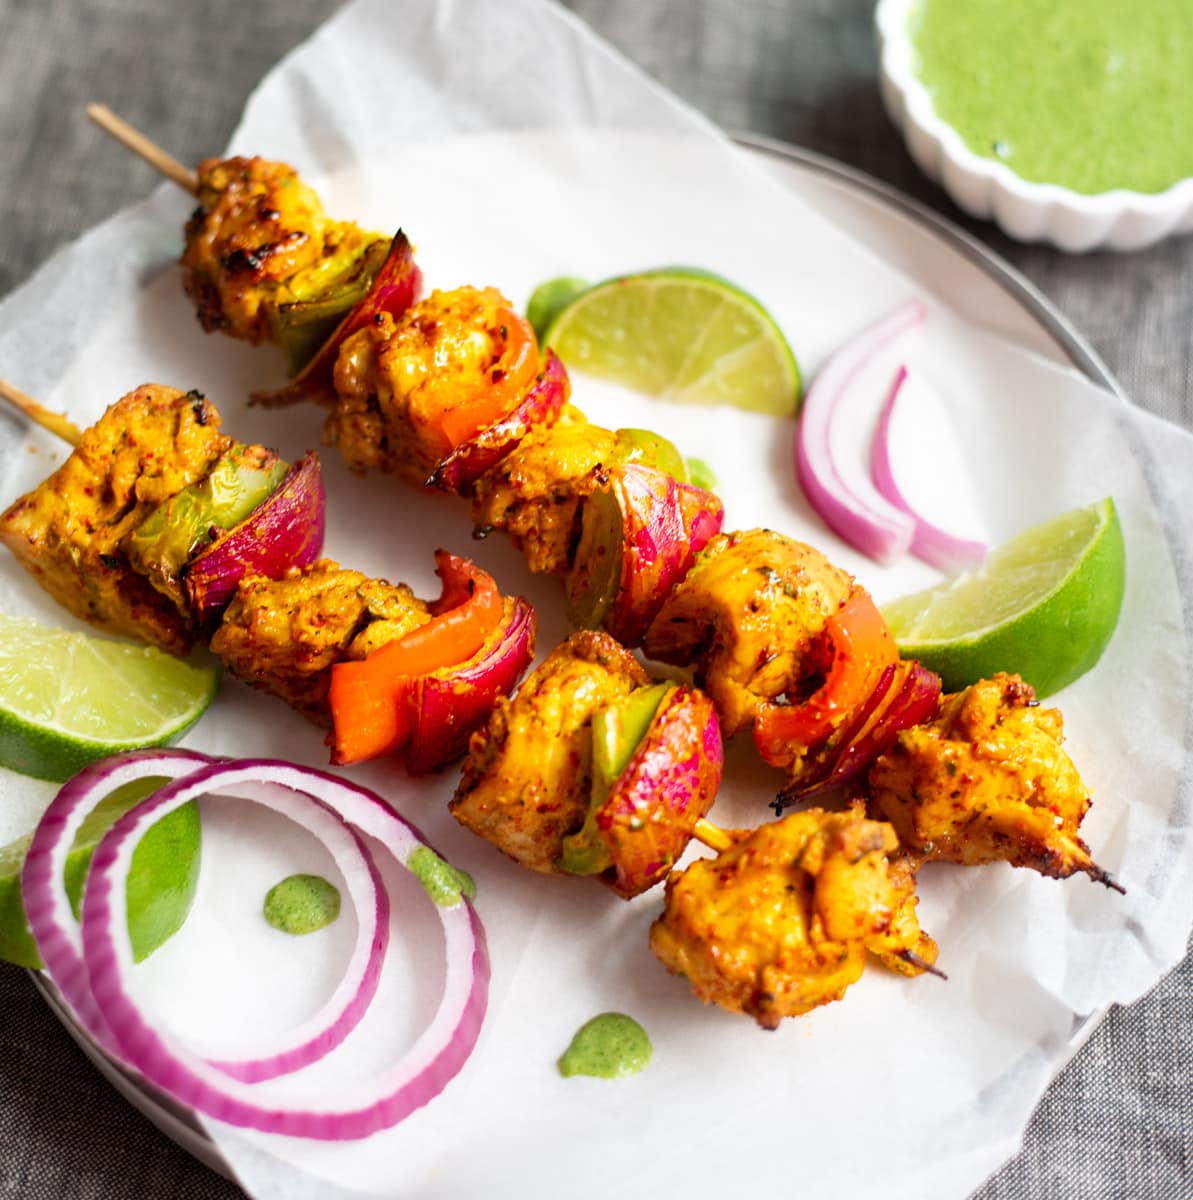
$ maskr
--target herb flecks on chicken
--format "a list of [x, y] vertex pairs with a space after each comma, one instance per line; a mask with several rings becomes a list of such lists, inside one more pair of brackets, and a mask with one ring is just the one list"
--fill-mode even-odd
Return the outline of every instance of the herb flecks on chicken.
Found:
[[735, 844], [713, 858], [701, 859], [667, 878], [664, 914], [651, 926], [651, 948], [670, 971], [684, 977], [700, 1000], [753, 1017], [763, 1028], [775, 1029], [783, 1018], [800, 1015], [839, 998], [862, 974], [868, 950], [903, 973], [916, 973], [936, 960], [936, 944], [920, 930], [915, 915], [914, 874], [897, 856], [898, 841], [891, 825], [866, 819], [860, 803], [840, 814], [814, 808], [750, 830], [735, 832]]
[[276, 581], [260, 577], [242, 581], [210, 646], [235, 676], [279, 698], [322, 727], [331, 725], [328, 697], [332, 667], [339, 662], [362, 660], [372, 651], [426, 623], [431, 618], [426, 604], [415, 596], [408, 586], [371, 578], [325, 559]]
[[184, 613], [133, 567], [121, 545], [163, 502], [206, 477], [219, 458], [231, 448], [234, 440], [221, 432], [219, 413], [201, 394], [150, 384], [136, 389], [108, 408], [97, 423], [83, 432], [80, 443], [63, 465], [37, 487], [14, 502], [0, 518], [0, 539], [44, 589], [71, 613], [111, 633], [139, 638], [174, 653], [186, 653], [193, 643], [194, 629]]
[[592, 786], [591, 720], [594, 713], [649, 682], [639, 662], [606, 633], [581, 631], [563, 642], [528, 676], [513, 699], [500, 698], [486, 726], [473, 735], [462, 778], [449, 807], [457, 820], [525, 867], [544, 873], [557, 873], [563, 838], [582, 824], [590, 802]]
[[847, 600], [854, 580], [813, 548], [769, 530], [759, 529], [715, 536], [701, 552], [684, 580], [676, 587], [648, 630], [643, 647], [648, 657], [676, 665], [696, 664], [696, 680], [713, 697], [726, 738], [752, 724], [759, 704], [800, 688], [807, 674], [806, 661], [826, 621]]
[[1001, 860], [1060, 879], [1081, 871], [1103, 883], [1112, 881], [1093, 861], [1078, 829], [1090, 803], [1089, 791], [1063, 748], [1063, 718], [1058, 709], [1039, 707], [1033, 688], [1017, 676], [1001, 673], [943, 699], [935, 720], [900, 733], [891, 749], [877, 759], [867, 778], [873, 810], [894, 825], [903, 846], [926, 861], [935, 859], [974, 865]]

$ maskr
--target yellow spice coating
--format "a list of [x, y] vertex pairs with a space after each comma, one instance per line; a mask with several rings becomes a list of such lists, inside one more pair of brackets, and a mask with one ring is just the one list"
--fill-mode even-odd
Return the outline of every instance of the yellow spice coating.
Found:
[[219, 330], [254, 344], [274, 340], [277, 311], [280, 305], [319, 293], [325, 273], [334, 269], [341, 251], [359, 252], [372, 241], [386, 240], [383, 235], [363, 232], [355, 223], [330, 220], [315, 192], [286, 164], [257, 158], [207, 159], [198, 166], [198, 206], [185, 228], [186, 246], [181, 261], [184, 289], [196, 306], [199, 321], [207, 331]]
[[579, 411], [569, 406], [555, 425], [547, 428], [536, 426], [515, 449], [474, 484], [472, 492], [472, 517], [478, 527], [507, 533], [534, 573], [563, 573], [568, 569], [578, 537], [580, 509], [585, 498], [597, 488], [600, 466], [611, 462], [616, 438], [611, 431], [588, 423]]
[[373, 650], [429, 621], [427, 606], [404, 584], [394, 585], [339, 566], [325, 559], [276, 581], [256, 576], [241, 583], [210, 646], [235, 676], [278, 697], [319, 725], [331, 725], [327, 699], [332, 666], [339, 662], [364, 658]]
[[473, 735], [461, 780], [449, 808], [457, 820], [527, 868], [546, 873], [556, 872], [562, 839], [582, 823], [589, 804], [592, 775], [590, 722], [595, 711], [624, 697], [649, 681], [639, 662], [607, 634], [592, 631], [574, 634], [557, 648], [528, 676], [513, 699], [499, 698], [486, 726]]
[[757, 706], [800, 686], [805, 657], [814, 638], [849, 595], [854, 580], [811, 547], [769, 530], [756, 530], [718, 535], [702, 550], [690, 572], [671, 593], [645, 636], [644, 650], [648, 657], [678, 665], [696, 664], [696, 680], [712, 696], [726, 738], [753, 723]]
[[335, 369], [336, 406], [325, 426], [325, 440], [339, 449], [350, 467], [358, 471], [377, 469], [394, 473], [421, 486], [453, 446], [441, 427], [444, 414], [468, 405], [491, 387], [491, 372], [504, 351], [502, 310], [510, 310], [510, 302], [496, 289], [463, 288], [434, 292], [397, 318], [385, 313], [346, 340], [340, 350]]
[[140, 525], [158, 505], [206, 477], [217, 460], [232, 446], [232, 439], [220, 432], [219, 412], [200, 394], [148, 383], [111, 405], [97, 423], [86, 430], [67, 461], [39, 486], [14, 502], [0, 518], [0, 540], [65, 609], [110, 633], [141, 639], [181, 655], [190, 650], [194, 632], [189, 618], [132, 568], [121, 547], [123, 539]]
[[733, 835], [736, 843], [713, 858], [701, 859], [667, 878], [664, 912], [651, 927], [650, 942], [655, 953], [669, 970], [686, 978], [694, 993], [705, 1002], [753, 1017], [763, 1028], [775, 1029], [784, 1017], [800, 1015], [839, 998], [861, 975], [868, 950], [910, 975], [923, 967], [896, 956], [911, 952], [930, 965], [936, 958], [936, 944], [920, 931], [915, 915], [914, 872], [909, 863], [896, 857], [898, 842], [890, 825], [865, 819], [861, 804], [839, 814], [815, 808]]
[[944, 698], [934, 721], [902, 732], [891, 749], [876, 760], [867, 780], [874, 810], [893, 824], [904, 847], [924, 858], [975, 864], [1001, 860], [1059, 878], [1080, 871], [1102, 878], [1077, 830], [1091, 802], [1086, 787], [1063, 747], [1063, 717], [1057, 709], [1038, 707], [1033, 689], [1016, 675], [1001, 674]]

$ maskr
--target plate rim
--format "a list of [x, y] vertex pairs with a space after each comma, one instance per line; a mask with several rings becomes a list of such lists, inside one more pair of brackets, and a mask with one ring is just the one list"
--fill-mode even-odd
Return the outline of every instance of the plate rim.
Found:
[[[752, 154], [771, 156], [845, 185], [929, 232], [980, 270], [1045, 329], [1073, 368], [1126, 403], [1130, 401], [1118, 380], [1084, 336], [1026, 276], [990, 247], [943, 214], [873, 175], [822, 153], [769, 135], [735, 131], [726, 135], [737, 146]], [[29, 977], [57, 1019], [100, 1074], [135, 1108], [176, 1145], [209, 1168], [238, 1186], [237, 1178], [194, 1112], [148, 1083], [101, 1048], [79, 1026], [49, 979], [40, 970], [28, 969]], [[1068, 1037], [1066, 1062], [1079, 1050], [1112, 1006], [1105, 1005], [1075, 1020]]]

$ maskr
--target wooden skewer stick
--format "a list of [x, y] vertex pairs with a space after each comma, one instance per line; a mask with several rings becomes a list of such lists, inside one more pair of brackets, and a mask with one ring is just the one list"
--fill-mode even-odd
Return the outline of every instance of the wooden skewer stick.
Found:
[[87, 116], [104, 131], [147, 162], [163, 175], [193, 195], [197, 194], [198, 182], [196, 173], [175, 159], [104, 105], [92, 103], [87, 106]]
[[67, 417], [46, 408], [12, 385], [0, 378], [0, 396], [32, 421], [73, 446], [78, 446], [82, 433]]
[[695, 838], [718, 853], [727, 850], [735, 844], [733, 839], [728, 832], [704, 819], [699, 819], [692, 832]]

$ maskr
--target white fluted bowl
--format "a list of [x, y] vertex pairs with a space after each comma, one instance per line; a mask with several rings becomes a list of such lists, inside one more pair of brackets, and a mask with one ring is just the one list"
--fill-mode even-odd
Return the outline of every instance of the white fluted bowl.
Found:
[[1067, 252], [1084, 252], [1101, 248], [1125, 251], [1139, 249], [1173, 235], [1193, 231], [1193, 178], [1183, 179], [1162, 193], [1149, 194], [1120, 189], [1094, 195], [1080, 194], [1062, 186], [1026, 181], [1003, 163], [976, 155], [955, 130], [936, 115], [929, 93], [917, 76], [908, 21], [917, 0], [878, 0], [875, 17], [883, 103], [901, 132], [912, 156], [926, 174], [944, 187], [953, 200], [970, 215], [994, 221], [1016, 240], [1049, 242]]

